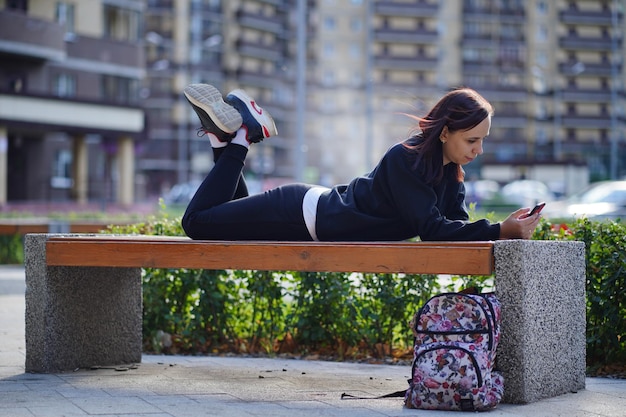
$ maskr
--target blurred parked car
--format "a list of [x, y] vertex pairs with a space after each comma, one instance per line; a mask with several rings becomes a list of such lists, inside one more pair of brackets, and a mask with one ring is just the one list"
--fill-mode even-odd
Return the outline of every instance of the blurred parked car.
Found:
[[626, 181], [604, 181], [591, 184], [591, 185], [585, 189], [564, 200], [553, 202], [547, 205], [542, 212], [545, 218], [562, 219], [569, 219], [581, 217], [597, 220], [626, 218]]
[[180, 183], [173, 186], [163, 197], [164, 203], [167, 205], [184, 205], [188, 204], [191, 199], [200, 185], [202, 181], [198, 180], [196, 181], [192, 181], [185, 183]]
[[550, 202], [556, 199], [554, 195], [546, 184], [540, 181], [534, 180], [518, 180], [507, 184], [502, 187], [501, 194], [504, 200], [510, 203], [518, 205], [520, 207], [532, 207], [539, 202]]
[[481, 202], [494, 199], [498, 194], [500, 190], [500, 185], [496, 181], [490, 180], [476, 180], [474, 181], [466, 181], [464, 185], [466, 190], [466, 201], [471, 202]]

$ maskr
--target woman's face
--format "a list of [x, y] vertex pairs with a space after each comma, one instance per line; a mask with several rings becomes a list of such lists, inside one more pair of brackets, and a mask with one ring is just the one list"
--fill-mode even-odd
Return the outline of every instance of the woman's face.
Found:
[[464, 165], [474, 160], [479, 155], [483, 153], [483, 141], [489, 134], [491, 123], [491, 117], [489, 116], [473, 128], [468, 130], [460, 130], [451, 132], [445, 126], [440, 137], [443, 143], [443, 164], [446, 165], [451, 162], [453, 162], [459, 165]]

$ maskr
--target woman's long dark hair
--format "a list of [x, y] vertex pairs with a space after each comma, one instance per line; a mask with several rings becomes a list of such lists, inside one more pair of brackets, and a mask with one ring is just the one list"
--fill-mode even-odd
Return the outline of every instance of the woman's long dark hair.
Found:
[[[444, 176], [443, 151], [440, 139], [443, 129], [447, 126], [449, 132], [461, 130], [470, 130], [479, 124], [487, 117], [493, 115], [493, 108], [487, 100], [471, 88], [459, 88], [450, 91], [440, 99], [425, 117], [410, 116], [418, 121], [415, 134], [405, 142], [405, 147], [413, 151], [416, 157], [415, 167], [421, 166], [426, 183], [435, 185], [441, 182]], [[459, 182], [463, 181], [464, 172], [461, 166], [451, 162], [456, 169], [451, 168], [451, 174]]]

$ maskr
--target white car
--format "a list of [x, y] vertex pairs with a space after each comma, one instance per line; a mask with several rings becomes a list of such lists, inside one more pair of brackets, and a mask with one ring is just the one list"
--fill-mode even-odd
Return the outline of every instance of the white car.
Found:
[[501, 190], [501, 194], [505, 201], [509, 203], [518, 205], [520, 207], [527, 207], [531, 208], [536, 204], [540, 202], [550, 202], [555, 199], [554, 195], [546, 184], [540, 181], [534, 180], [517, 180], [503, 186]]
[[473, 181], [469, 181], [465, 182], [466, 196], [466, 200], [469, 202], [481, 202], [485, 200], [490, 200], [494, 198], [500, 191], [500, 185], [496, 181], [490, 180], [477, 180]]
[[163, 197], [165, 204], [172, 205], [187, 205], [197, 190], [201, 183], [201, 180], [193, 180], [186, 183], [180, 183], [173, 186]]
[[559, 218], [563, 219], [584, 217], [596, 220], [626, 218], [626, 181], [603, 181], [592, 184], [582, 191], [566, 199], [548, 204], [542, 212], [545, 218]]

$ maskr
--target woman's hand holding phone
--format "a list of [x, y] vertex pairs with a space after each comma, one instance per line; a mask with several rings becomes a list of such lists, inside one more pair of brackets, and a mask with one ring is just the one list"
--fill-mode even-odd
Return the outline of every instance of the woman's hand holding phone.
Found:
[[536, 214], [540, 213], [546, 204], [545, 202], [541, 202], [537, 204], [533, 207], [533, 208], [524, 218], [532, 216]]

